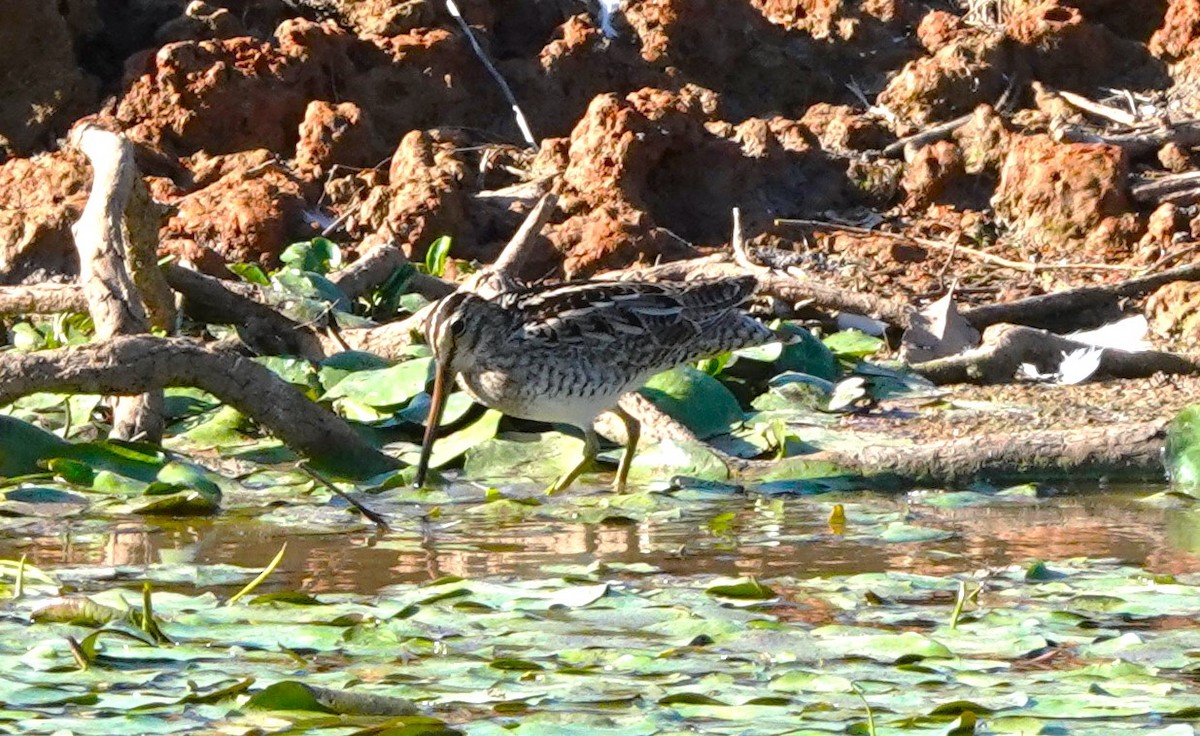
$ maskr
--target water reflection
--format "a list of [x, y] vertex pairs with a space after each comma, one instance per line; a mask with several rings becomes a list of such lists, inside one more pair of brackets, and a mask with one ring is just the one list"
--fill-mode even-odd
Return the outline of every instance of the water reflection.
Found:
[[1152, 508], [1135, 500], [1148, 494], [1141, 491], [1071, 496], [1025, 505], [948, 509], [908, 504], [908, 500], [864, 494], [838, 499], [862, 512], [907, 514], [908, 522], [953, 531], [955, 538], [935, 542], [890, 544], [856, 537], [852, 513], [845, 537], [832, 533], [826, 523], [831, 502], [820, 498], [789, 499], [773, 507], [756, 498], [724, 498], [673, 518], [633, 522], [623, 518], [588, 524], [539, 520], [506, 522], [447, 511], [440, 522], [424, 523], [414, 518], [403, 519], [387, 536], [358, 528], [335, 533], [307, 534], [252, 519], [227, 516], [209, 520], [127, 522], [104, 531], [77, 520], [27, 536], [0, 539], [0, 557], [13, 558], [25, 553], [38, 567], [96, 566], [144, 569], [156, 563], [232, 564], [261, 568], [287, 540], [287, 555], [267, 588], [314, 592], [349, 591], [369, 593], [393, 583], [425, 581], [448, 575], [475, 578], [491, 576], [544, 577], [548, 565], [646, 562], [677, 576], [708, 574], [757, 576], [831, 574], [893, 570], [942, 574], [1040, 559], [1051, 560], [1083, 556], [1113, 557], [1163, 573], [1200, 572], [1200, 512]]

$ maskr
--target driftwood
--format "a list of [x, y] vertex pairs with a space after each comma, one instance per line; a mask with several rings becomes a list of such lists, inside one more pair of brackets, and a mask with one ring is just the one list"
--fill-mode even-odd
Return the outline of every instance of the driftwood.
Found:
[[485, 296], [491, 296], [510, 288], [517, 282], [518, 275], [538, 241], [539, 234], [552, 215], [557, 205], [557, 195], [548, 192], [540, 198], [494, 262], [465, 280], [460, 288], [475, 292]]
[[[369, 352], [390, 360], [395, 360], [402, 357], [406, 348], [414, 344], [422, 333], [428, 307], [402, 320], [378, 326], [340, 330], [338, 334], [344, 349]], [[326, 338], [325, 343], [327, 351], [332, 345]]]
[[295, 355], [314, 361], [321, 361], [326, 355], [320, 338], [312, 329], [294, 321], [269, 306], [229, 288], [228, 283], [175, 264], [169, 264], [163, 268], [167, 282], [184, 296], [186, 313], [198, 321], [234, 325], [242, 341], [256, 353], [266, 355]]
[[1138, 157], [1154, 153], [1170, 142], [1185, 148], [1200, 145], [1200, 121], [1185, 121], [1179, 123], [1160, 125], [1149, 129], [1118, 133], [1098, 133], [1078, 124], [1064, 123], [1054, 126], [1051, 132], [1056, 140], [1079, 143], [1096, 143], [1116, 146], [1122, 148], [1130, 157]]
[[84, 313], [89, 309], [87, 299], [81, 287], [77, 284], [39, 284], [35, 285], [0, 287], [0, 317], [30, 314], [54, 314], [66, 312]]
[[[963, 383], [990, 384], [1010, 382], [1022, 364], [1033, 364], [1041, 373], [1057, 371], [1064, 353], [1087, 348], [1087, 345], [1039, 329], [1013, 325], [997, 325], [984, 334], [983, 346], [958, 355], [917, 364], [912, 369], [938, 385]], [[1158, 373], [1187, 374], [1200, 373], [1200, 362], [1180, 355], [1155, 351], [1131, 352], [1104, 348], [1096, 375], [1117, 378], [1144, 378]]]
[[[384, 283], [395, 271], [405, 266], [409, 261], [401, 249], [393, 243], [382, 242], [370, 249], [358, 260], [330, 276], [330, 280], [336, 285], [352, 300], [361, 296]], [[455, 291], [455, 285], [431, 275], [416, 272], [408, 281], [408, 290], [420, 294], [430, 300], [437, 300]]]
[[[325, 356], [321, 338], [310, 329], [288, 318], [266, 303], [265, 296], [257, 286], [247, 283], [217, 279], [176, 264], [165, 264], [161, 269], [164, 283], [183, 297], [182, 307], [185, 314], [196, 321], [234, 325], [242, 339], [253, 352], [267, 355], [292, 354], [318, 361]], [[78, 284], [40, 284], [36, 285], [0, 287], [0, 316], [88, 311], [88, 301], [83, 287]]]
[[[893, 158], [910, 158], [912, 153], [927, 145], [949, 137], [956, 131], [971, 120], [977, 112], [973, 111], [946, 122], [937, 124], [908, 136], [903, 137], [885, 147], [881, 152], [884, 157]], [[1000, 97], [993, 107], [998, 110], [1007, 108], [1017, 87], [1017, 79], [1014, 75]]]
[[0, 406], [34, 392], [73, 392], [128, 396], [172, 386], [193, 386], [209, 392], [253, 419], [296, 451], [312, 457], [335, 458], [340, 470], [361, 477], [397, 469], [401, 463], [370, 446], [345, 421], [306, 398], [300, 391], [254, 361], [231, 352], [214, 351], [190, 340], [140, 336], [128, 337], [118, 336], [90, 345], [37, 352], [0, 354]]
[[1166, 433], [1166, 421], [1053, 431], [1037, 431], [988, 436], [986, 443], [975, 437], [905, 446], [865, 446], [857, 450], [813, 454], [811, 460], [828, 460], [847, 470], [889, 485], [948, 487], [964, 485], [978, 479], [1000, 482], [1017, 482], [1025, 480], [1092, 479], [1163, 481], [1165, 474], [1162, 459]]
[[[861, 292], [851, 291], [805, 279], [801, 279], [776, 270], [763, 270], [755, 273], [759, 283], [759, 293], [790, 304], [802, 304], [819, 308], [865, 315], [903, 329], [907, 328], [916, 310], [908, 303]], [[724, 254], [662, 264], [648, 268], [601, 273], [596, 278], [609, 279], [685, 280], [696, 278], [715, 278], [745, 275], [746, 268], [736, 263], [730, 262]]]
[[1120, 299], [1143, 296], [1173, 281], [1200, 281], [1200, 264], [1190, 264], [1161, 272], [1132, 278], [1110, 285], [1078, 288], [1019, 300], [1010, 303], [986, 305], [967, 310], [962, 315], [974, 327], [981, 329], [994, 324], [1007, 323], [1039, 327], [1057, 327], [1065, 322], [1071, 312], [1102, 309], [1115, 306]]
[[882, 151], [883, 157], [894, 158], [908, 157], [908, 152], [918, 150], [925, 146], [949, 137], [957, 130], [970, 121], [975, 113], [971, 112], [946, 122], [938, 124], [914, 134], [901, 138], [885, 147]]
[[1193, 171], [1153, 178], [1134, 184], [1130, 188], [1131, 196], [1137, 201], [1143, 203], [1171, 203], [1182, 206], [1194, 204], [1200, 200], [1200, 172]]
[[[1127, 110], [1096, 102], [1082, 95], [1065, 90], [1049, 90], [1075, 108], [1092, 115], [1123, 126], [1136, 126], [1140, 121], [1137, 115]], [[1031, 84], [1036, 89], [1043, 86], [1036, 81]]]
[[775, 225], [795, 225], [833, 229], [865, 236], [879, 237], [907, 243], [925, 248], [948, 252], [952, 255], [962, 255], [969, 258], [1001, 267], [1028, 273], [1058, 270], [1106, 271], [1127, 271], [1132, 269], [1126, 266], [1107, 264], [1087, 263], [1044, 264], [1011, 260], [988, 252], [956, 243], [944, 242], [928, 238], [843, 224], [820, 220], [800, 219], [775, 219]]
[[[69, 141], [86, 155], [93, 167], [92, 189], [81, 216], [72, 229], [80, 260], [80, 280], [95, 327], [96, 338], [102, 341], [117, 336], [148, 333], [150, 324], [142, 297], [126, 265], [133, 249], [124, 222], [137, 175], [131, 143], [90, 123], [73, 130]], [[145, 394], [118, 398], [113, 402], [112, 436], [119, 438], [142, 438], [154, 443], [161, 440], [164, 424], [163, 410], [164, 402], [161, 387], [150, 387]]]
[[[144, 181], [137, 173], [135, 167], [129, 202], [124, 211], [125, 245], [131, 276], [144, 304], [151, 326], [168, 333], [175, 330], [176, 311], [175, 296], [158, 264], [159, 231], [166, 212], [165, 208], [154, 202]], [[123, 142], [132, 154], [132, 146], [127, 142]]]

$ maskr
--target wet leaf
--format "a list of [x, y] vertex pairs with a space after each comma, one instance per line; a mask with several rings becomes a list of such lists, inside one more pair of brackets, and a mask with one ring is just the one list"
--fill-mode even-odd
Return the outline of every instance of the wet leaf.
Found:
[[884, 343], [880, 338], [874, 337], [858, 330], [851, 329], [836, 332], [824, 338], [822, 342], [840, 361], [855, 362], [872, 356], [882, 348]]
[[705, 590], [710, 595], [728, 598], [751, 600], [767, 600], [775, 597], [776, 593], [770, 588], [753, 579], [749, 579], [734, 583], [711, 586]]
[[368, 406], [377, 407], [399, 407], [424, 390], [433, 362], [431, 358], [418, 358], [402, 362], [388, 368], [359, 371], [346, 376], [327, 391], [322, 400], [346, 397]]
[[731, 426], [742, 420], [742, 411], [735, 397], [726, 387], [713, 377], [690, 366], [681, 366], [673, 370], [658, 374], [650, 379], [640, 393], [664, 412], [681, 423], [702, 439], [728, 432]]
[[0, 415], [0, 477], [15, 477], [35, 473], [42, 469], [44, 463], [59, 455], [70, 443], [34, 425], [9, 416]]

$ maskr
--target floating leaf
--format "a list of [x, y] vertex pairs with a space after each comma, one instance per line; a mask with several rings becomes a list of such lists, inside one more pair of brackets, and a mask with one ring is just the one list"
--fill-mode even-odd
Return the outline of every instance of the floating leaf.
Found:
[[736, 583], [716, 585], [707, 588], [705, 592], [710, 595], [728, 598], [750, 600], [766, 600], [776, 597], [775, 591], [754, 579], [748, 579]]
[[632, 464], [629, 477], [637, 482], [650, 481], [662, 481], [678, 475], [702, 480], [721, 481], [730, 478], [730, 471], [725, 462], [706, 445], [701, 443], [665, 440], [649, 446], [640, 445]]
[[368, 406], [377, 407], [399, 407], [424, 390], [433, 362], [432, 358], [418, 358], [405, 361], [387, 368], [361, 371], [345, 376], [326, 392], [323, 400], [346, 397]]
[[328, 357], [321, 362], [317, 372], [321, 386], [327, 391], [347, 376], [360, 371], [385, 369], [391, 366], [392, 362], [375, 354], [363, 351], [345, 351]]

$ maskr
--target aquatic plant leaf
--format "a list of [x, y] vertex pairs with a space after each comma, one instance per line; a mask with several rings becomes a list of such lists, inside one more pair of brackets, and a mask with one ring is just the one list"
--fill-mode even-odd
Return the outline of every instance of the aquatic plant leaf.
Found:
[[346, 397], [371, 407], [399, 407], [424, 390], [433, 362], [432, 358], [418, 358], [407, 360], [387, 368], [359, 371], [344, 377], [325, 393], [322, 400]]
[[630, 479], [637, 482], [666, 481], [675, 476], [704, 480], [722, 481], [732, 477], [729, 468], [721, 458], [703, 443], [664, 440], [652, 445], [640, 447], [635, 456], [630, 471]]
[[16, 477], [35, 473], [43, 469], [43, 463], [58, 455], [70, 445], [67, 441], [37, 426], [13, 417], [0, 415], [0, 477]]
[[309, 241], [296, 242], [286, 247], [279, 257], [280, 262], [298, 270], [326, 274], [339, 267], [342, 261], [340, 248], [336, 244], [324, 237], [316, 237]]
[[690, 366], [680, 366], [652, 377], [639, 392], [664, 412], [684, 425], [700, 438], [704, 439], [728, 432], [731, 426], [742, 420], [741, 408], [733, 394], [718, 380], [703, 372]]
[[352, 350], [335, 354], [324, 359], [320, 364], [317, 371], [320, 383], [326, 392], [347, 376], [360, 371], [385, 369], [391, 366], [393, 362], [372, 353]]
[[548, 432], [521, 440], [502, 438], [494, 438], [467, 448], [465, 454], [463, 473], [467, 477], [483, 479], [526, 477], [539, 481], [550, 481], [576, 464], [581, 456], [583, 445], [582, 440], [556, 432]]
[[852, 363], [870, 357], [879, 351], [885, 345], [883, 340], [854, 329], [835, 332], [822, 339], [823, 343], [838, 360]]
[[728, 598], [751, 600], [766, 600], [776, 597], [775, 591], [753, 579], [749, 579], [733, 583], [716, 585], [707, 588], [706, 592], [710, 595]]

